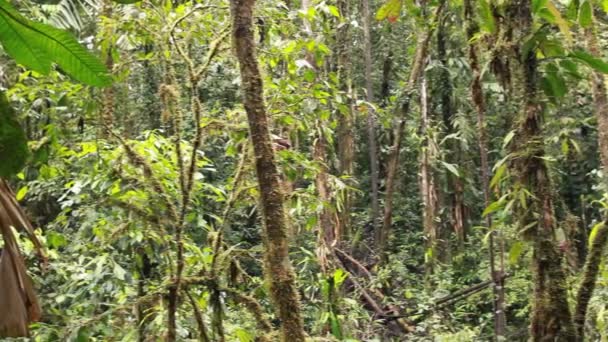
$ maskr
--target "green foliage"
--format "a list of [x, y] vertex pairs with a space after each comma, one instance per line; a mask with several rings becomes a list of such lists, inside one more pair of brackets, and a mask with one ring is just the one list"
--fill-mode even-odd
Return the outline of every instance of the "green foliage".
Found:
[[580, 61], [595, 70], [608, 75], [608, 63], [603, 60], [592, 55], [585, 51], [581, 50], [578, 50], [571, 53], [571, 57]]
[[24, 166], [29, 154], [26, 137], [18, 121], [15, 113], [8, 101], [5, 91], [0, 91], [0, 159], [3, 161], [0, 164], [0, 177], [6, 178], [19, 172]]
[[104, 65], [77, 42], [71, 34], [47, 25], [28, 20], [22, 16], [5, 0], [0, 0], [0, 40], [6, 52], [18, 62], [42, 74], [48, 74], [54, 62], [63, 70], [78, 81], [95, 86], [106, 86], [110, 84], [111, 80]]

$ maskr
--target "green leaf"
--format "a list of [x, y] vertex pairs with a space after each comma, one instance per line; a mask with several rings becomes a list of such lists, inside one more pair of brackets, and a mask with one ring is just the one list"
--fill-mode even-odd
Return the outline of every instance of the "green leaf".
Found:
[[0, 177], [9, 177], [21, 171], [26, 161], [29, 154], [26, 137], [20, 125], [4, 91], [0, 91], [0, 159], [3, 163], [0, 163]]
[[5, 0], [0, 0], [0, 41], [8, 54], [21, 64], [43, 74], [49, 74], [52, 63], [56, 63], [60, 68], [75, 79], [83, 83], [94, 86], [106, 86], [112, 83], [104, 64], [82, 47], [72, 35], [66, 31], [61, 30], [48, 25], [31, 21], [22, 16]]
[[602, 3], [602, 7], [605, 12], [608, 13], [608, 0], [603, 0]]
[[495, 187], [502, 179], [507, 169], [507, 165], [506, 164], [502, 164], [497, 170], [495, 174], [491, 180], [490, 185], [491, 188]]
[[578, 60], [583, 62], [587, 65], [595, 70], [603, 73], [608, 74], [608, 63], [599, 58], [596, 57], [585, 51], [581, 50], [578, 50], [570, 54], [570, 56]]
[[580, 5], [578, 20], [578, 21], [581, 26], [581, 27], [585, 28], [589, 27], [592, 23], [593, 22], [592, 7], [591, 3], [587, 0]]
[[485, 32], [494, 33], [496, 30], [495, 20], [489, 2], [486, 0], [479, 0], [479, 14], [481, 27]]
[[509, 264], [511, 265], [515, 265], [522, 254], [524, 250], [524, 243], [520, 242], [515, 242], [511, 247], [509, 251]]
[[386, 19], [390, 22], [395, 22], [401, 13], [402, 4], [402, 0], [388, 0], [378, 11], [376, 15], [376, 20], [380, 21]]
[[482, 215], [484, 217], [494, 212], [499, 210], [504, 206], [505, 202], [506, 201], [502, 198], [490, 204], [484, 211]]
[[67, 240], [64, 235], [51, 231], [49, 231], [46, 237], [48, 242], [50, 246], [56, 249], [60, 248], [67, 245]]
[[20, 188], [16, 195], [16, 200], [19, 201], [23, 200], [25, 197], [28, 191], [28, 187], [26, 186]]
[[532, 3], [532, 12], [536, 14], [537, 13], [543, 8], [545, 8], [548, 1], [549, 0], [533, 0]]
[[446, 169], [457, 177], [460, 177], [457, 166], [454, 164], [449, 163], [445, 162], [442, 162], [442, 163]]
[[121, 4], [133, 4], [141, 1], [143, 0], [112, 0], [115, 2]]

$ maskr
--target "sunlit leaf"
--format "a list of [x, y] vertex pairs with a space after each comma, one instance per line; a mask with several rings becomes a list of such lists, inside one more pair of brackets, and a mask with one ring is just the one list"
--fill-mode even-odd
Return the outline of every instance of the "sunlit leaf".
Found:
[[20, 190], [16, 193], [16, 197], [17, 201], [20, 201], [24, 199], [28, 191], [28, 187], [26, 186], [24, 186], [19, 189]]
[[397, 20], [401, 13], [402, 4], [402, 0], [388, 0], [378, 11], [376, 15], [376, 19], [380, 21], [386, 19], [390, 22], [394, 22]]

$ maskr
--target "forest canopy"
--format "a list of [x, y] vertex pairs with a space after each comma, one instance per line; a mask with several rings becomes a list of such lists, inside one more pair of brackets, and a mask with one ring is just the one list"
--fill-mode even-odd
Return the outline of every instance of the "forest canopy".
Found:
[[0, 0], [0, 312], [0, 339], [43, 341], [263, 341], [608, 341], [608, 264], [605, 257], [608, 241], [608, 0], [128, 0]]

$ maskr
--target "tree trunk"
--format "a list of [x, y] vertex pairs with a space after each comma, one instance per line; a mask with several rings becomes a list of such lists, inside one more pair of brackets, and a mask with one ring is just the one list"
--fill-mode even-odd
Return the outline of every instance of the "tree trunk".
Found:
[[[402, 140], [405, 129], [407, 116], [409, 112], [412, 97], [417, 87], [420, 76], [422, 72], [423, 66], [428, 54], [428, 49], [430, 40], [433, 34], [435, 26], [433, 22], [425, 31], [420, 33], [416, 49], [416, 54], [410, 70], [410, 74], [403, 93], [403, 99], [397, 110], [396, 117], [398, 117], [399, 122], [395, 131], [394, 140], [389, 155], [387, 163], [386, 189], [383, 225], [377, 232], [376, 240], [378, 253], [382, 255], [381, 259], [386, 259], [385, 252], [392, 225], [393, 200], [398, 169], [400, 151], [402, 146]], [[441, 0], [434, 17], [437, 19], [442, 12], [446, 2]]]
[[433, 142], [430, 133], [431, 122], [429, 118], [427, 92], [427, 87], [426, 78], [422, 76], [420, 96], [421, 118], [421, 133], [423, 137], [423, 143], [420, 158], [420, 190], [423, 207], [423, 224], [426, 243], [425, 272], [427, 280], [433, 274], [434, 262], [436, 258], [438, 237], [438, 231], [435, 219], [437, 216], [437, 193], [433, 168], [433, 164], [435, 157]]
[[330, 271], [330, 255], [332, 255], [332, 249], [336, 243], [338, 232], [335, 231], [336, 223], [333, 219], [333, 214], [331, 208], [331, 202], [330, 191], [328, 183], [328, 173], [326, 152], [327, 148], [327, 143], [322, 130], [323, 122], [317, 122], [317, 130], [318, 134], [313, 147], [313, 159], [318, 165], [319, 169], [316, 176], [315, 181], [318, 199], [322, 204], [323, 208], [319, 214], [318, 227], [319, 228], [317, 248], [317, 257], [322, 270], [326, 273]]
[[305, 342], [305, 334], [300, 309], [300, 301], [295, 282], [295, 276], [289, 259], [288, 232], [287, 221], [284, 210], [284, 198], [281, 192], [279, 174], [270, 137], [268, 120], [263, 97], [263, 83], [256, 57], [253, 28], [253, 9], [255, 0], [231, 0], [231, 11], [233, 22], [233, 43], [239, 63], [242, 82], [243, 101], [249, 122], [250, 134], [254, 149], [256, 169], [260, 192], [260, 201], [265, 232], [264, 236], [265, 248], [265, 272], [270, 284], [271, 297], [274, 303], [277, 315], [281, 322], [282, 340], [286, 342]]
[[[471, 94], [474, 107], [477, 113], [478, 144], [480, 152], [481, 178], [483, 188], [484, 200], [484, 207], [488, 207], [491, 202], [491, 195], [489, 183], [489, 176], [490, 168], [488, 158], [488, 147], [486, 125], [485, 121], [486, 109], [485, 101], [482, 86], [480, 65], [477, 45], [473, 40], [478, 31], [473, 12], [472, 0], [464, 0], [464, 4], [467, 38], [469, 42], [468, 53], [469, 63], [472, 71]], [[504, 266], [501, 262], [500, 272], [496, 271], [494, 254], [495, 250], [494, 235], [492, 232], [489, 237], [489, 243], [490, 273], [494, 283], [493, 291], [494, 293], [494, 332], [496, 340], [500, 340], [500, 338], [505, 336], [506, 328], [505, 302], [504, 279]], [[492, 226], [492, 215], [486, 215], [486, 227], [489, 231]]]
[[[584, 326], [586, 318], [588, 304], [593, 294], [599, 272], [599, 268], [605, 248], [608, 243], [608, 227], [605, 222], [598, 230], [592, 243], [584, 267], [583, 278], [577, 296], [577, 301], [575, 310], [574, 323], [579, 339], [583, 341], [584, 335]], [[608, 182], [608, 135], [608, 95], [606, 85], [604, 81], [604, 75], [598, 72], [593, 72], [591, 81], [594, 104], [594, 109], [597, 120], [598, 128], [598, 143], [601, 161], [605, 179]], [[601, 52], [596, 37], [594, 21], [592, 19], [592, 24], [585, 31], [585, 36], [588, 49], [591, 54], [597, 57], [601, 57]]]
[[[368, 147], [370, 170], [370, 199], [371, 203], [370, 220], [372, 224], [374, 232], [378, 231], [379, 209], [379, 189], [378, 152], [376, 134], [376, 114], [372, 105], [374, 101], [372, 70], [373, 65], [372, 56], [371, 25], [370, 0], [362, 0], [363, 29], [364, 37], [364, 54], [366, 99], [369, 104], [366, 106], [368, 115], [367, 122], [367, 129]], [[389, 70], [384, 73], [386, 74], [390, 73], [390, 59], [385, 64], [384, 70]], [[385, 80], [388, 76], [389, 75], [385, 75]]]
[[[354, 146], [353, 117], [351, 96], [352, 96], [350, 76], [350, 59], [351, 47], [349, 33], [350, 29], [350, 8], [349, 1], [345, 0], [338, 0], [337, 5], [342, 17], [342, 22], [337, 29], [337, 35], [336, 39], [337, 49], [337, 69], [339, 88], [344, 100], [342, 106], [338, 105], [338, 138], [339, 136], [338, 150], [340, 165], [339, 173], [343, 176], [353, 176], [354, 170]], [[339, 221], [339, 229], [336, 239], [347, 238], [350, 236], [350, 215], [352, 203], [352, 195], [350, 191], [346, 190], [343, 199], [343, 203]]]
[[506, 8], [505, 19], [513, 31], [513, 44], [515, 53], [512, 57], [515, 79], [518, 83], [516, 87], [518, 98], [522, 100], [521, 114], [514, 141], [517, 158], [512, 162], [513, 172], [517, 176], [516, 191], [522, 192], [527, 189], [532, 196], [525, 195], [526, 205], [517, 205], [520, 233], [532, 240], [533, 250], [532, 261], [534, 284], [533, 300], [534, 304], [531, 314], [531, 336], [533, 341], [565, 340], [570, 341], [577, 340], [567, 299], [566, 281], [562, 263], [562, 256], [558, 250], [554, 239], [556, 222], [553, 206], [553, 191], [547, 166], [544, 160], [545, 156], [542, 123], [543, 109], [538, 97], [538, 75], [536, 54], [535, 49], [526, 49], [519, 44], [526, 41], [532, 32], [532, 18], [529, 0], [512, 0]]

